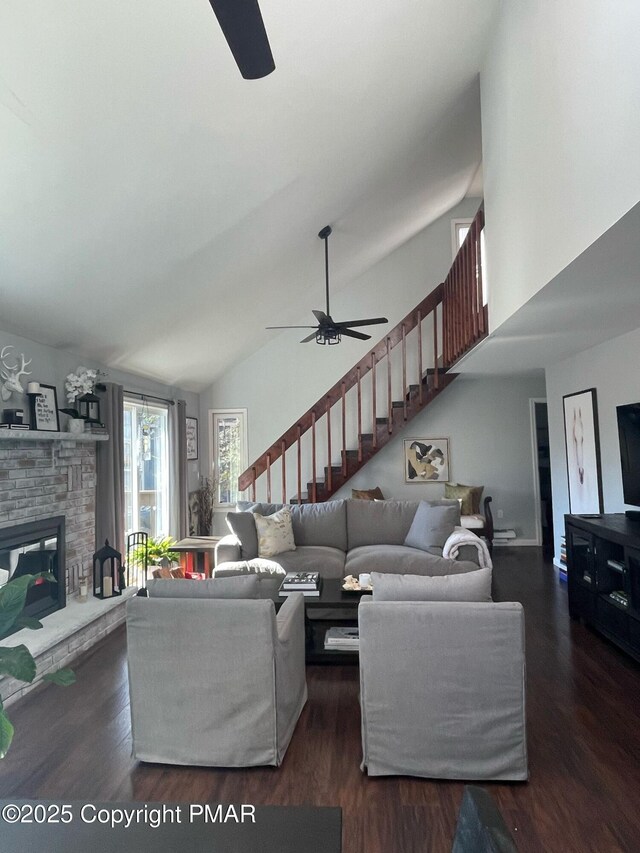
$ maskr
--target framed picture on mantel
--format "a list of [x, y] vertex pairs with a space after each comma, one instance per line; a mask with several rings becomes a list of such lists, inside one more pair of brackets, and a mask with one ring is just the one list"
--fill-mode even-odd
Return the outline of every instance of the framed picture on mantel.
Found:
[[597, 409], [596, 388], [590, 388], [583, 391], [563, 396], [563, 402], [565, 433], [565, 443], [568, 479], [569, 507], [571, 514], [599, 514], [603, 512], [603, 501]]
[[36, 430], [60, 432], [58, 409], [57, 394], [56, 387], [40, 383], [40, 391], [39, 395], [33, 397], [33, 421], [32, 428]]

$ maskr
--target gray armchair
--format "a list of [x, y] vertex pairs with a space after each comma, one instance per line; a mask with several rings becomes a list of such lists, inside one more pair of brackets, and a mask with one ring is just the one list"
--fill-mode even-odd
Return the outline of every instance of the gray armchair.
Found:
[[142, 761], [175, 764], [235, 767], [281, 764], [306, 699], [304, 618], [303, 595], [290, 595], [276, 616], [272, 600], [181, 598], [133, 598], [127, 602], [127, 642], [134, 758]]
[[362, 767], [371, 775], [402, 774], [433, 778], [477, 780], [524, 780], [528, 777], [525, 726], [524, 612], [520, 603], [374, 601], [367, 597], [359, 605], [360, 645], [360, 670], [363, 758]]

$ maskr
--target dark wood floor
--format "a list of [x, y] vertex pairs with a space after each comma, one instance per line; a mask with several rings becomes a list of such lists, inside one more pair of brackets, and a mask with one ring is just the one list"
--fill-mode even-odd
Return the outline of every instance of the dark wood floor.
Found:
[[[0, 796], [102, 800], [246, 802], [273, 805], [340, 805], [344, 813], [344, 853], [443, 853], [450, 850], [463, 784], [405, 778], [368, 778], [358, 769], [361, 756], [359, 734], [358, 675], [356, 667], [309, 667], [309, 698], [282, 767], [234, 771], [139, 765], [131, 760], [124, 630], [120, 629], [76, 665], [78, 683], [67, 690], [48, 686], [9, 710], [17, 731], [12, 749], [0, 766]], [[496, 599], [522, 601], [526, 612], [530, 782], [488, 785], [523, 853], [544, 851], [609, 853], [640, 850], [640, 667], [582, 625], [568, 622], [565, 585], [558, 582], [554, 568], [543, 561], [536, 549], [499, 550], [495, 567]]]

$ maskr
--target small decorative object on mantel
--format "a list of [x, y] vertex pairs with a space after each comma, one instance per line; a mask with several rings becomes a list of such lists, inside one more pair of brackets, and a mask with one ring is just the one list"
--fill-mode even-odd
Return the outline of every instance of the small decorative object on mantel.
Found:
[[3, 401], [8, 401], [12, 393], [24, 394], [24, 390], [22, 385], [19, 380], [22, 375], [30, 375], [32, 371], [27, 371], [26, 367], [31, 363], [32, 359], [26, 360], [24, 353], [20, 353], [21, 364], [19, 365], [12, 353], [14, 347], [10, 345], [5, 345], [0, 351], [0, 361], [2, 368], [0, 371], [0, 399]]
[[97, 551], [93, 556], [93, 596], [103, 599], [121, 595], [123, 590], [126, 586], [121, 554], [109, 545], [109, 541], [105, 539], [105, 546]]
[[88, 579], [86, 575], [79, 576], [78, 591], [78, 600], [81, 602], [86, 602], [88, 597]]
[[78, 400], [76, 399], [84, 394], [93, 394], [97, 378], [99, 371], [95, 369], [89, 369], [79, 365], [75, 374], [71, 373], [67, 375], [65, 383], [65, 389], [67, 393], [67, 400], [72, 405]]
[[102, 426], [100, 415], [100, 398], [93, 393], [85, 393], [77, 398], [80, 416], [86, 423], [93, 424], [98, 424]]

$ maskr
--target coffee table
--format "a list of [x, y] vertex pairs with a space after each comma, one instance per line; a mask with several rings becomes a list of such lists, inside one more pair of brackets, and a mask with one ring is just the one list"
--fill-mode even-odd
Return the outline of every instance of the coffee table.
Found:
[[[358, 663], [358, 651], [331, 650], [324, 650], [324, 640], [326, 632], [330, 627], [338, 625], [344, 627], [358, 625], [357, 609], [361, 598], [361, 593], [347, 593], [342, 590], [343, 579], [321, 579], [320, 595], [316, 597], [306, 596], [304, 600], [306, 645], [306, 662], [310, 664], [351, 664]], [[286, 599], [278, 595], [278, 590], [274, 589], [270, 596], [275, 603], [277, 611]], [[325, 614], [321, 611], [334, 611]]]

